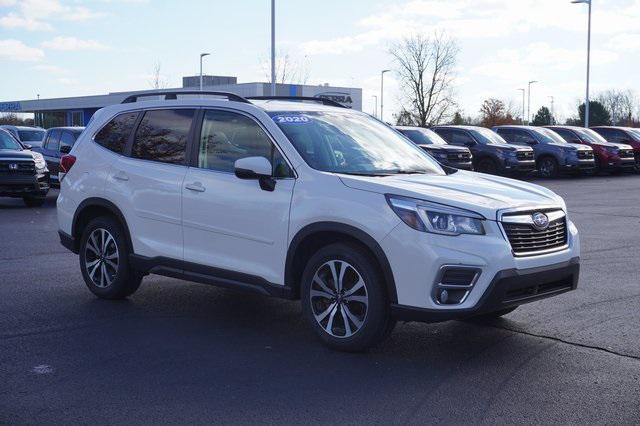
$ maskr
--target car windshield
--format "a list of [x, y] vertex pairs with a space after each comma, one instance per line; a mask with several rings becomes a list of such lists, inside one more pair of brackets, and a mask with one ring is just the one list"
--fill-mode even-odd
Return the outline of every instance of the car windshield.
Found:
[[472, 129], [471, 131], [478, 141], [482, 144], [506, 144], [507, 142], [499, 135], [495, 132], [489, 129], [483, 128], [478, 128], [476, 129]]
[[549, 129], [537, 127], [532, 129], [539, 137], [543, 143], [567, 144], [567, 142], [560, 136], [556, 133]]
[[580, 135], [583, 139], [590, 143], [597, 144], [608, 144], [608, 142], [598, 133], [591, 129], [574, 129], [574, 131]]
[[429, 129], [418, 128], [416, 129], [399, 129], [400, 132], [407, 137], [416, 144], [421, 145], [447, 145], [447, 142], [443, 138], [433, 131]]
[[634, 138], [635, 141], [640, 141], [640, 129], [638, 128], [630, 128], [626, 130], [629, 132], [627, 133], [631, 133]]
[[314, 169], [329, 172], [362, 175], [384, 176], [394, 174], [412, 173], [445, 174], [437, 162], [397, 132], [383, 123], [364, 114], [348, 111], [331, 111], [287, 112], [270, 112], [272, 118], [307, 163]]
[[4, 131], [0, 131], [0, 150], [22, 150], [21, 146], [10, 134]]
[[45, 132], [41, 130], [18, 130], [18, 134], [22, 142], [38, 142], [43, 140]]

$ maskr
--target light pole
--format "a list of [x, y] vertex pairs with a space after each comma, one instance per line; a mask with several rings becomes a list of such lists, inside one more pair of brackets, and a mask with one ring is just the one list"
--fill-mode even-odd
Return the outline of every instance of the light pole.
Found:
[[549, 97], [551, 101], [551, 110], [550, 125], [554, 125], [555, 124], [554, 109], [554, 96], [549, 96]]
[[588, 26], [587, 49], [587, 60], [586, 83], [586, 90], [585, 113], [585, 127], [588, 128], [589, 126], [589, 111], [590, 107], [589, 100], [589, 91], [590, 69], [590, 53], [591, 31], [591, 22], [592, 0], [574, 0], [570, 3], [578, 4], [579, 3], [584, 3], [588, 4]]
[[275, 68], [276, 70], [275, 61], [275, 4], [275, 0], [271, 0], [271, 95], [274, 96], [276, 95], [276, 77]]
[[522, 92], [522, 114], [521, 118], [522, 124], [523, 126], [525, 123], [525, 95], [526, 89], [522, 88], [517, 89], [517, 90]]
[[384, 74], [391, 71], [388, 69], [386, 69], [381, 71], [381, 83], [380, 104], [380, 120], [384, 122], [383, 115], [383, 109], [384, 89]]
[[373, 114], [377, 119], [377, 114], [378, 96], [376, 95], [372, 95], [372, 96], [374, 99], [374, 109]]
[[531, 90], [531, 84], [539, 82], [537, 81], [533, 80], [528, 82], [528, 98], [527, 117], [527, 124], [530, 124], [531, 119], [530, 110]]
[[210, 55], [210, 53], [201, 53], [200, 56], [200, 67], [199, 86], [201, 92], [203, 89], [203, 58]]

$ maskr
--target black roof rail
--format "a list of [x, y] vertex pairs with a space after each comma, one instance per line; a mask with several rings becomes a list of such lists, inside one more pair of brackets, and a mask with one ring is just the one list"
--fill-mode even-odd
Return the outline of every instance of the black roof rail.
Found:
[[245, 98], [249, 100], [279, 100], [302, 101], [312, 101], [321, 103], [324, 105], [337, 107], [344, 108], [348, 108], [340, 103], [330, 99], [318, 97], [298, 96], [250, 96]]
[[138, 93], [127, 97], [120, 103], [124, 104], [137, 102], [139, 97], [164, 96], [164, 100], [176, 100], [178, 95], [212, 95], [224, 97], [231, 101], [246, 103], [250, 103], [247, 99], [234, 93], [217, 91], [182, 90], [167, 90], [165, 91], [154, 91]]

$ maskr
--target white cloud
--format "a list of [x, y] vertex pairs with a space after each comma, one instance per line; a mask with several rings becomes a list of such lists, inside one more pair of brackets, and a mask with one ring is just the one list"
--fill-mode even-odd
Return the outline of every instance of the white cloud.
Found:
[[41, 49], [30, 47], [18, 40], [12, 39], [8, 39], [4, 40], [0, 40], [0, 58], [18, 61], [36, 61], [40, 60], [44, 57], [44, 53]]
[[21, 16], [12, 12], [4, 16], [0, 17], [0, 26], [4, 28], [11, 29], [21, 28], [25, 29], [29, 31], [46, 31], [51, 30], [51, 26], [46, 23], [30, 17]]
[[73, 37], [58, 36], [50, 40], [42, 43], [42, 47], [55, 50], [68, 51], [90, 50], [95, 51], [108, 49], [108, 47], [94, 40], [84, 40]]
[[16, 0], [0, 0], [0, 7], [4, 7], [13, 6], [16, 2]]
[[31, 67], [31, 69], [32, 69], [39, 72], [50, 74], [57, 74], [55, 75], [67, 74], [68, 70], [61, 67], [55, 65], [45, 64], [38, 64]]
[[620, 34], [611, 38], [607, 44], [608, 48], [623, 51], [629, 51], [636, 50], [640, 49], [640, 33], [630, 34]]

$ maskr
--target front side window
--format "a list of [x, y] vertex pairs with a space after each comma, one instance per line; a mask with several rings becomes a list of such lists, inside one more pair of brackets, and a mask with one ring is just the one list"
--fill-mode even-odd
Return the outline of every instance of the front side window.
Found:
[[290, 170], [284, 158], [272, 143], [270, 139], [264, 131], [254, 120], [244, 115], [227, 111], [213, 110], [207, 110], [204, 115], [201, 132], [198, 159], [198, 166], [205, 169], [233, 173], [235, 161], [242, 158], [258, 156], [267, 158], [273, 164], [273, 177], [290, 177]]
[[96, 143], [116, 153], [121, 154], [124, 152], [128, 139], [135, 124], [139, 114], [138, 112], [128, 112], [119, 115], [114, 118], [101, 129], [96, 135], [94, 139]]
[[577, 138], [571, 130], [559, 128], [554, 128], [553, 131], [559, 135], [567, 142], [571, 142]]
[[151, 110], [146, 112], [136, 131], [132, 148], [131, 157], [165, 163], [186, 165], [186, 145], [195, 110], [191, 109], [168, 109], [166, 110]]
[[39, 142], [43, 140], [45, 132], [41, 130], [19, 130], [18, 133], [19, 137], [22, 142]]
[[416, 173], [445, 174], [439, 164], [419, 148], [386, 125], [366, 115], [349, 111], [283, 111], [270, 113], [271, 117], [310, 167], [322, 171], [348, 174], [380, 176], [403, 173]]
[[0, 150], [22, 150], [21, 146], [8, 132], [0, 130]]
[[509, 143], [521, 145], [531, 145], [536, 143], [536, 141], [526, 130], [516, 129], [506, 129], [500, 133]]

